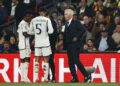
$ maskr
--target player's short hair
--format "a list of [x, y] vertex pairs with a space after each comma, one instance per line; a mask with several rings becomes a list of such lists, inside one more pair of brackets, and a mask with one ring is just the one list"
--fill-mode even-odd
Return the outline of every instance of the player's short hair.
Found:
[[53, 11], [53, 12], [50, 13], [52, 14], [54, 13], [58, 15], [58, 12], [57, 11]]
[[71, 15], [74, 15], [74, 11], [71, 9], [65, 9], [65, 13], [67, 13]]
[[39, 7], [39, 12], [47, 12], [47, 10], [45, 8], [41, 7], [40, 9]]
[[43, 12], [45, 15], [45, 16], [49, 16], [49, 12], [45, 9], [47, 8], [42, 8], [44, 7], [40, 8], [39, 9], [39, 13]]
[[24, 16], [22, 17], [26, 17], [28, 15], [33, 15], [32, 11], [28, 10], [24, 12]]

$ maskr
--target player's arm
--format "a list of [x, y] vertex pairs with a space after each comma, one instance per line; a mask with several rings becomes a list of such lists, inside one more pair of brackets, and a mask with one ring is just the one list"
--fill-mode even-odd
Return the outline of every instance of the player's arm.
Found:
[[30, 36], [27, 32], [23, 32], [23, 35], [26, 37], [30, 37]]
[[34, 28], [33, 19], [30, 23], [30, 27], [28, 33], [30, 35], [34, 35], [35, 33]]
[[21, 25], [23, 34], [26, 38], [27, 37], [31, 36], [28, 34], [28, 28], [25, 24], [22, 24], [22, 27]]
[[52, 34], [54, 30], [53, 31], [53, 27], [50, 19], [48, 19], [48, 33], [51, 34]]

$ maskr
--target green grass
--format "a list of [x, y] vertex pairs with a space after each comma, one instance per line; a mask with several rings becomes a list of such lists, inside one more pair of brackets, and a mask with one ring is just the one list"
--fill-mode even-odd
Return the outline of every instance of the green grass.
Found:
[[89, 84], [81, 83], [46, 83], [48, 84], [44, 83], [0, 83], [0, 86], [120, 86], [120, 82], [119, 84], [117, 83], [101, 83], [103, 84], [99, 83], [87, 83]]

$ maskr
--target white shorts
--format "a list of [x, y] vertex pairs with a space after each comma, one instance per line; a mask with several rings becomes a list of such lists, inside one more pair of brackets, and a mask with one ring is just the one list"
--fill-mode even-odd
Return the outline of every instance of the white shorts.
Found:
[[35, 48], [35, 56], [48, 56], [52, 54], [51, 47], [49, 46], [47, 47], [45, 47], [41, 48], [43, 47], [39, 48]]
[[20, 53], [20, 58], [23, 59], [27, 57], [30, 57], [31, 51], [31, 49], [29, 47], [28, 49], [24, 49], [19, 51]]

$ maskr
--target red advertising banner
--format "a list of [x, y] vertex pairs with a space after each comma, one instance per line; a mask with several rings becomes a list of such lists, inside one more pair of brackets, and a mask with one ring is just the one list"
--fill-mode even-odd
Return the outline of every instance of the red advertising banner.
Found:
[[[86, 67], [92, 66], [96, 68], [96, 70], [92, 75], [92, 81], [95, 82], [108, 82], [106, 83], [113, 82], [120, 82], [120, 54], [110, 53], [99, 53], [95, 54], [96, 53], [92, 54], [81, 54], [80, 56], [80, 60], [84, 65]], [[20, 70], [19, 66], [20, 66], [19, 54], [0, 54], [0, 83], [3, 82], [20, 82]], [[56, 78], [57, 82], [67, 82], [71, 80], [71, 76], [68, 63], [68, 59], [67, 54], [63, 53], [56, 53], [54, 57], [55, 64], [55, 68]], [[34, 61], [34, 54], [32, 54], [29, 66], [29, 70], [28, 77], [32, 83], [33, 81], [34, 83], [34, 67], [33, 69]], [[43, 79], [42, 63], [42, 59], [40, 62], [40, 70], [39, 75], [41, 82]], [[80, 71], [76, 68], [78, 75], [78, 77], [81, 83], [83, 80], [83, 76]]]

